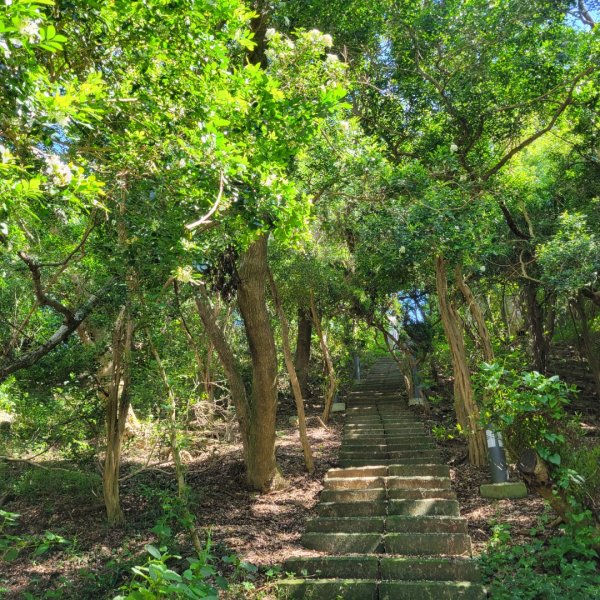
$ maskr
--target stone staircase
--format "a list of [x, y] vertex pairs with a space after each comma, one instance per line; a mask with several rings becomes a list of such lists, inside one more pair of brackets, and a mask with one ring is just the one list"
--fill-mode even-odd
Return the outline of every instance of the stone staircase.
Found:
[[485, 597], [476, 564], [471, 558], [471, 543], [465, 519], [461, 517], [455, 494], [451, 489], [448, 466], [442, 463], [432, 440], [426, 433], [418, 415], [409, 410], [399, 391], [402, 387], [401, 376], [393, 360], [381, 359], [369, 370], [368, 377], [348, 394], [343, 441], [339, 457], [341, 468], [332, 469], [327, 473], [316, 516], [308, 522], [301, 542], [306, 548], [323, 552], [321, 556], [292, 558], [285, 563], [284, 570], [295, 574], [296, 578], [282, 581], [279, 592], [282, 598], [324, 600], [479, 600]]

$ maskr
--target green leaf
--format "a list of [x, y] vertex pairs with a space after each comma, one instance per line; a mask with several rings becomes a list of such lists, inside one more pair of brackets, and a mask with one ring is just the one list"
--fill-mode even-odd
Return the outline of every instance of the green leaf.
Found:
[[145, 550], [152, 556], [158, 560], [162, 560], [162, 556], [160, 552], [155, 546], [149, 544], [145, 546]]

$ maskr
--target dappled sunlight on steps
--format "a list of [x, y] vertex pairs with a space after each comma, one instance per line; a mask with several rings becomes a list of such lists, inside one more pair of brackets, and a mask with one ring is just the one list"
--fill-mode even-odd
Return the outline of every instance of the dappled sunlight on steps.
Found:
[[476, 564], [471, 558], [471, 540], [467, 533], [467, 522], [460, 515], [455, 493], [451, 489], [449, 467], [442, 463], [435, 445], [425, 430], [418, 414], [410, 410], [401, 394], [402, 378], [393, 360], [381, 359], [371, 367], [367, 377], [348, 394], [343, 443], [339, 455], [341, 468], [332, 469], [327, 473], [315, 517], [308, 521], [302, 540], [303, 547], [323, 552], [323, 556], [290, 558], [283, 568], [298, 578], [282, 581], [280, 591], [282, 598], [324, 600], [479, 600], [485, 597]]

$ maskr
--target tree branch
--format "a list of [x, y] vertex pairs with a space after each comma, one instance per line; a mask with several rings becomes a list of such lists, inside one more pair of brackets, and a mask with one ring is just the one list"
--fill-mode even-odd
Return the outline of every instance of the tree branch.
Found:
[[95, 294], [91, 295], [86, 302], [79, 307], [74, 313], [68, 313], [72, 316], [62, 324], [51, 337], [35, 349], [23, 355], [18, 359], [7, 365], [0, 367], [0, 382], [4, 380], [7, 376], [17, 371], [31, 366], [65, 340], [72, 334], [87, 317], [102, 298], [113, 285], [115, 280], [111, 279]]

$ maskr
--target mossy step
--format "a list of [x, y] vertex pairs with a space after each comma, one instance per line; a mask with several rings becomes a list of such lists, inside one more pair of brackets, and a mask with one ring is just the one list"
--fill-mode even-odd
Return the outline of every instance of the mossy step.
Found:
[[[434, 516], [419, 516], [393, 515], [386, 518], [384, 526], [387, 533], [456, 533], [467, 534], [467, 520], [462, 517]], [[423, 578], [427, 579], [427, 577], [418, 577]]]
[[449, 499], [423, 499], [411, 500], [404, 499], [400, 500], [389, 500], [387, 508], [389, 515], [435, 516], [460, 516], [458, 501]]
[[388, 441], [385, 446], [388, 451], [391, 452], [405, 451], [413, 449], [417, 450], [421, 450], [436, 449], [436, 445], [430, 439], [416, 440], [406, 440], [403, 442], [396, 442], [392, 443]]
[[401, 555], [470, 555], [471, 551], [471, 541], [468, 535], [461, 533], [390, 533], [385, 535], [383, 542], [386, 553]]
[[445, 499], [456, 500], [456, 495], [452, 489], [436, 488], [416, 488], [400, 489], [387, 489], [387, 500], [407, 500], [430, 499]]
[[390, 442], [384, 439], [383, 442], [366, 444], [360, 442], [360, 440], [354, 440], [345, 438], [342, 443], [342, 448], [350, 450], [355, 449], [363, 450], [365, 445], [370, 449], [377, 450], [400, 451], [413, 449], [435, 449], [436, 447], [429, 438], [423, 437], [406, 439], [400, 442]]
[[382, 580], [418, 580], [441, 581], [462, 581], [479, 582], [481, 578], [478, 563], [470, 558], [425, 558], [403, 557], [391, 557], [383, 556], [380, 561], [380, 572]]
[[385, 488], [385, 477], [373, 477], [363, 476], [361, 477], [340, 477], [330, 478], [326, 477], [324, 483], [325, 489], [332, 490], [351, 490], [381, 488]]
[[352, 458], [368, 458], [372, 457], [397, 459], [423, 457], [433, 458], [439, 456], [437, 450], [429, 448], [395, 451], [389, 451], [385, 452], [381, 450], [372, 450], [367, 447], [363, 450], [348, 450], [340, 449], [339, 454], [339, 459]]
[[393, 465], [388, 468], [388, 474], [391, 476], [405, 477], [414, 476], [427, 476], [450, 477], [450, 470], [447, 465], [437, 464], [426, 464], [417, 466], [411, 465]]
[[403, 458], [420, 457], [427, 457], [433, 459], [439, 459], [439, 451], [435, 449], [425, 449], [421, 450], [416, 450], [388, 451], [388, 454], [391, 459], [397, 459], [401, 463]]
[[383, 548], [383, 536], [379, 533], [343, 533], [337, 532], [333, 533], [323, 532], [305, 532], [301, 538], [301, 542], [303, 546], [309, 549], [317, 550], [333, 554], [369, 554], [382, 552]]
[[486, 596], [484, 588], [479, 584], [466, 581], [416, 581], [412, 582], [404, 581], [397, 581], [393, 582], [381, 582], [379, 586], [379, 600], [483, 600]]
[[[385, 526], [385, 517], [380, 516], [378, 517], [317, 517], [308, 521], [305, 528], [306, 532], [341, 533], [383, 533]], [[336, 577], [339, 575], [331, 575]]]
[[315, 579], [311, 580], [299, 579], [281, 580], [278, 586], [278, 597], [282, 600], [335, 600], [339, 598], [346, 600], [378, 600], [378, 584], [376, 580], [338, 579]]
[[385, 516], [387, 513], [387, 505], [385, 501], [360, 501], [356, 502], [322, 502], [317, 505], [316, 509], [319, 516], [326, 517], [351, 517], [374, 516]]
[[385, 501], [387, 497], [386, 490], [383, 488], [375, 488], [373, 489], [359, 489], [355, 490], [351, 489], [323, 490], [320, 496], [320, 501], [325, 503], [330, 502], [351, 502], [374, 501]]
[[344, 468], [372, 466], [399, 465], [410, 465], [427, 464], [431, 463], [433, 459], [439, 459], [439, 455], [432, 456], [426, 455], [422, 456], [420, 455], [416, 457], [406, 457], [401, 460], [397, 458], [381, 459], [377, 460], [361, 458], [340, 458], [339, 463], [340, 467]]
[[330, 469], [325, 476], [325, 481], [338, 478], [365, 477], [385, 477], [388, 473], [388, 467], [384, 466], [374, 467], [362, 467], [354, 468]]
[[425, 475], [423, 476], [394, 476], [385, 478], [386, 487], [389, 489], [412, 489], [416, 488], [425, 489], [429, 488], [444, 489], [450, 489], [451, 483], [449, 477], [442, 477]]
[[314, 578], [341, 579], [351, 579], [358, 575], [363, 579], [378, 579], [379, 561], [377, 556], [371, 555], [369, 556], [336, 556], [304, 557], [293, 558], [286, 561], [283, 566], [283, 570], [287, 573], [292, 573], [299, 576]]
[[[410, 437], [386, 437], [385, 434], [378, 436], [353, 435], [345, 435], [342, 443], [343, 447], [371, 447], [384, 446], [389, 449], [398, 444], [406, 445], [406, 447], [413, 447], [416, 445], [423, 446], [427, 446], [431, 448], [436, 448], [432, 444], [430, 438], [423, 435], [413, 435]], [[394, 450], [398, 450], [397, 446]]]

